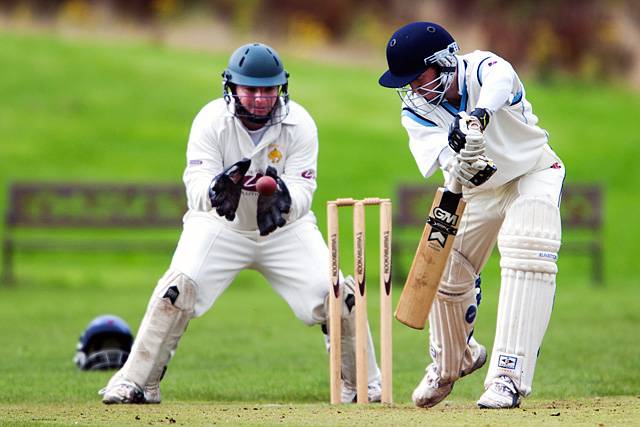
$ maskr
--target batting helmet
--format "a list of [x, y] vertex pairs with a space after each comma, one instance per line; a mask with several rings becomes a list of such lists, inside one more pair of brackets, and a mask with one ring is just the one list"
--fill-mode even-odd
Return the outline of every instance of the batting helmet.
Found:
[[[391, 37], [387, 45], [386, 54], [389, 69], [379, 78], [379, 84], [385, 87], [394, 88], [403, 88], [416, 79], [430, 67], [435, 67], [437, 71], [437, 78], [423, 86], [431, 88], [422, 90], [420, 95], [430, 92], [437, 95], [425, 103], [433, 108], [441, 103], [445, 93], [453, 81], [457, 65], [457, 61], [454, 55], [459, 49], [457, 44], [449, 32], [439, 25], [431, 22], [413, 22], [398, 29]], [[418, 102], [408, 106], [423, 111], [425, 102]], [[407, 89], [401, 90], [398, 91], [406, 104], [406, 95], [410, 95]]]
[[[222, 72], [223, 82], [223, 96], [229, 106], [232, 96], [236, 98], [234, 113], [237, 117], [244, 117], [258, 123], [265, 123], [271, 120], [271, 125], [283, 121], [288, 113], [288, 80], [289, 74], [285, 70], [282, 62], [277, 52], [271, 47], [261, 43], [250, 43], [240, 47], [230, 57], [227, 68]], [[270, 87], [279, 86], [279, 100], [268, 116], [257, 116], [246, 111], [238, 101], [235, 92], [235, 85], [258, 87]]]
[[125, 321], [119, 317], [112, 315], [102, 315], [92, 320], [80, 337], [76, 350], [76, 354], [74, 358], [75, 363], [81, 370], [102, 370], [118, 368], [122, 367], [127, 359], [133, 343], [133, 336], [129, 327]]

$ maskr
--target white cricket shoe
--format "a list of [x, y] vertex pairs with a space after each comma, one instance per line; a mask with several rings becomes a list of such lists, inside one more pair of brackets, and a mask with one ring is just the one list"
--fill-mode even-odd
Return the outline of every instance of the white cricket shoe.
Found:
[[107, 404], [122, 403], [142, 403], [157, 404], [161, 402], [161, 396], [159, 383], [151, 384], [146, 385], [142, 391], [143, 397], [141, 400], [139, 396], [141, 389], [137, 384], [127, 379], [118, 372], [112, 377], [104, 388], [98, 392], [103, 398], [103, 402]]
[[[443, 382], [440, 376], [439, 369], [435, 363], [430, 363], [427, 368], [425, 375], [419, 384], [413, 392], [412, 399], [416, 406], [424, 408], [429, 408], [434, 406], [440, 402], [451, 393], [454, 381]], [[460, 378], [468, 375], [480, 368], [486, 363], [487, 355], [486, 348], [474, 341], [475, 345], [472, 345], [473, 363], [470, 367], [461, 371]]]
[[[350, 386], [343, 382], [342, 385], [342, 390], [341, 399], [342, 403], [357, 403], [357, 393], [356, 389]], [[379, 381], [374, 381], [368, 385], [368, 402], [381, 402], [381, 385]]]
[[102, 397], [102, 402], [106, 404], [138, 404], [147, 403], [144, 391], [133, 382], [124, 379], [120, 379], [113, 384], [109, 384], [98, 392]]
[[450, 394], [454, 383], [451, 381], [446, 383], [441, 381], [439, 369], [435, 363], [430, 363], [427, 368], [425, 375], [419, 384], [412, 393], [412, 399], [416, 407], [429, 408], [434, 406]]
[[504, 375], [493, 380], [493, 381], [477, 402], [478, 407], [482, 409], [502, 409], [515, 408], [519, 407], [521, 399], [520, 395], [511, 378]]

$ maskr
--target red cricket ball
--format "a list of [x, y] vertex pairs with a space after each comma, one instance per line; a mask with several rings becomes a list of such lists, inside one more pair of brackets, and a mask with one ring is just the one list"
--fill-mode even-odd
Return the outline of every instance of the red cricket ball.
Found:
[[257, 180], [256, 184], [256, 188], [259, 194], [263, 196], [271, 196], [276, 191], [277, 187], [277, 183], [272, 177], [268, 176], [263, 176]]

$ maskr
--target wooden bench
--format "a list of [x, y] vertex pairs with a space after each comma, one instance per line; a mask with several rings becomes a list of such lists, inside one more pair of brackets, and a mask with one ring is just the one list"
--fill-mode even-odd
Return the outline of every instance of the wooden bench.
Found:
[[[110, 236], [112, 229], [167, 229], [180, 230], [182, 216], [186, 210], [186, 198], [183, 185], [145, 184], [72, 183], [13, 183], [9, 189], [4, 229], [1, 283], [9, 284], [15, 281], [14, 268], [14, 255], [18, 251], [171, 251], [175, 248], [176, 240]], [[62, 232], [62, 237], [59, 233], [53, 233], [54, 229]]]
[[[603, 276], [602, 209], [603, 193], [601, 186], [593, 184], [565, 184], [562, 195], [561, 212], [563, 231], [563, 238], [560, 255], [570, 254], [587, 255], [591, 258], [591, 279], [593, 284], [603, 284]], [[420, 235], [426, 219], [427, 211], [431, 205], [437, 186], [426, 183], [424, 184], [405, 184], [398, 187], [395, 201], [394, 232], [393, 244], [394, 248], [394, 280], [398, 283], [404, 283], [412, 259], [415, 253]]]

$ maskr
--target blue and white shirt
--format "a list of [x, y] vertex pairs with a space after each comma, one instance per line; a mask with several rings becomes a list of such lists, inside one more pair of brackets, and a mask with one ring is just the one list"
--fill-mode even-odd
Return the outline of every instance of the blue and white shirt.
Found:
[[491, 112], [490, 122], [484, 132], [486, 147], [486, 155], [494, 161], [498, 169], [495, 175], [478, 189], [483, 190], [500, 186], [530, 171], [538, 160], [548, 140], [548, 133], [537, 125], [538, 119], [533, 113], [531, 104], [526, 99], [524, 86], [510, 64], [495, 54], [485, 51], [475, 51], [466, 55], [458, 56], [457, 79], [461, 100], [459, 109], [445, 101], [426, 116], [403, 106], [401, 122], [408, 134], [410, 149], [423, 176], [430, 177], [438, 167], [444, 168], [455, 154], [448, 145], [448, 130], [456, 114], [461, 111], [469, 113], [476, 108], [485, 108]]

